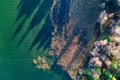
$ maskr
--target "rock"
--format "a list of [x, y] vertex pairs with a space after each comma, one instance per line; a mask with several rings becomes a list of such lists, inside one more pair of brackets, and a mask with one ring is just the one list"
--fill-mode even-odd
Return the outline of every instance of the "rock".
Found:
[[103, 62], [104, 61], [105, 61], [107, 57], [104, 55], [100, 56], [99, 56]]
[[46, 58], [44, 57], [39, 56], [35, 59], [33, 59], [33, 62], [38, 69], [49, 70], [50, 68], [50, 67], [49, 63], [48, 63]]
[[120, 27], [119, 25], [116, 29], [115, 27], [115, 33], [114, 34], [118, 36], [120, 36]]
[[81, 75], [85, 73], [84, 69], [79, 69], [79, 74]]
[[92, 49], [94, 50], [89, 53], [93, 56], [97, 56], [98, 55], [98, 51], [96, 49]]
[[33, 63], [36, 64], [39, 62], [35, 59], [33, 59]]
[[94, 65], [92, 66], [101, 67], [102, 67], [102, 63], [99, 58], [100, 57], [92, 57], [94, 58], [90, 59], [89, 63], [92, 64]]
[[98, 19], [97, 20], [98, 23], [100, 23], [100, 25], [106, 24], [105, 23], [108, 18], [108, 15], [105, 10], [101, 12]]
[[107, 39], [103, 40], [100, 41], [102, 47], [103, 46], [107, 45], [108, 42]]
[[105, 63], [108, 67], [111, 63], [112, 62], [108, 59], [107, 60], [106, 58]]
[[96, 40], [95, 45], [99, 47], [99, 46], [103, 46], [107, 45], [108, 41], [107, 39], [103, 40], [97, 41]]
[[120, 44], [120, 37], [114, 36], [112, 37], [116, 43]]
[[94, 79], [99, 79], [100, 77], [100, 75], [93, 69], [91, 69], [92, 77], [93, 75]]

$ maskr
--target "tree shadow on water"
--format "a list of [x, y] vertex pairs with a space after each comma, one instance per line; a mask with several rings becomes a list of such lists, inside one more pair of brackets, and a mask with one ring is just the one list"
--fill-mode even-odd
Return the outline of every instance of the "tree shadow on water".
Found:
[[[29, 32], [36, 27], [39, 27], [39, 31], [37, 35], [36, 33], [35, 36], [36, 36], [32, 43], [30, 48], [29, 50], [30, 52], [32, 48], [37, 44], [39, 44], [37, 48], [37, 51], [41, 46], [45, 45], [43, 46], [45, 47], [49, 44], [52, 30], [53, 30], [53, 28], [49, 19], [49, 13], [52, 2], [52, 0], [21, 0], [18, 5], [17, 8], [19, 12], [17, 18], [16, 17], [16, 22], [20, 21], [19, 24], [19, 25], [15, 31], [11, 39], [12, 40], [16, 37], [17, 33], [18, 35], [19, 33], [23, 28], [25, 26], [23, 26], [27, 20], [27, 19], [31, 19], [30, 20], [29, 26], [28, 26], [26, 31], [25, 32], [22, 36], [17, 45], [18, 46], [20, 45], [27, 35], [29, 35]], [[32, 18], [29, 17], [33, 16], [32, 17]]]

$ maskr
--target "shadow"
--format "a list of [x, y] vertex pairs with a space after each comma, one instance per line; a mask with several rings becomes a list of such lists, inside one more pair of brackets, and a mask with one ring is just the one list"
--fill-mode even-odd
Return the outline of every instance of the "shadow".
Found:
[[13, 36], [12, 37], [13, 40], [17, 34], [22, 30], [23, 26], [23, 25], [27, 19], [28, 18], [32, 15], [35, 10], [39, 5], [41, 1], [42, 0], [34, 0], [36, 1], [32, 0], [21, 0], [17, 7], [17, 8], [19, 11], [18, 15], [15, 21], [18, 22], [23, 16], [24, 18], [20, 23]]
[[18, 17], [17, 15], [16, 21], [20, 20], [22, 16], [25, 16], [25, 18], [30, 17], [37, 7], [39, 6], [40, 2], [42, 2], [42, 0], [21, 0], [17, 7], [17, 9], [21, 9], [19, 11]]
[[61, 66], [56, 64], [56, 65], [51, 67], [51, 70], [56, 73], [62, 76], [62, 79], [60, 80], [72, 80], [68, 73], [65, 71], [64, 72]]
[[[49, 1], [46, 0], [39, 6], [39, 8], [38, 8], [37, 12], [35, 14], [33, 17], [28, 28], [20, 40], [18, 44], [18, 47], [24, 39], [26, 36], [35, 26], [38, 26], [40, 24], [40, 22], [42, 22], [42, 19], [44, 20], [44, 19], [46, 19], [47, 16], [50, 15], [48, 13], [49, 12], [49, 8], [45, 6], [47, 6], [46, 3]], [[43, 23], [42, 24], [45, 24], [45, 21], [43, 21]], [[50, 6], [49, 4], [48, 6]], [[43, 10], [42, 8], [44, 8]], [[47, 19], [48, 19], [48, 18]], [[47, 23], [48, 24], [48, 23]], [[44, 25], [43, 26], [44, 26]]]
[[54, 24], [58, 26], [58, 27], [63, 26], [69, 21], [69, 16], [70, 4], [70, 0], [60, 0], [60, 1], [56, 3], [53, 9], [52, 14], [52, 19]]
[[[30, 19], [30, 21], [29, 25], [27, 29], [19, 41], [17, 45], [18, 47], [26, 37], [30, 32], [30, 31], [36, 27], [39, 27], [39, 33], [34, 35], [36, 36], [32, 43], [30, 48], [29, 50], [30, 52], [32, 48], [39, 43], [39, 45], [37, 49], [37, 50], [42, 46], [45, 44], [46, 44], [45, 48], [48, 44], [51, 36], [51, 33], [53, 29], [52, 25], [50, 25], [51, 23], [49, 19], [49, 16], [50, 8], [52, 4], [52, 0], [21, 0], [18, 5], [17, 8], [19, 12], [17, 18], [16, 17], [16, 22], [20, 21], [19, 24], [19, 25], [15, 31], [11, 39], [12, 40], [16, 37], [17, 33], [18, 35], [19, 33], [23, 28], [25, 26], [23, 26], [28, 19]], [[42, 41], [41, 39], [42, 37]], [[41, 40], [41, 44], [40, 42]]]
[[119, 5], [117, 1], [118, 0], [108, 0], [110, 1], [106, 2], [106, 7], [105, 8], [107, 13], [113, 13], [119, 11], [120, 6], [119, 8], [118, 4]]
[[[38, 51], [42, 45], [43, 46], [44, 44], [45, 48], [49, 46], [47, 45], [50, 44], [51, 37], [52, 37], [51, 33], [53, 30], [52, 24], [51, 26], [50, 24], [49, 17], [47, 17], [46, 22], [48, 24], [44, 24], [43, 27], [39, 32], [33, 41], [29, 50], [30, 52], [31, 50], [34, 46], [34, 44], [35, 46], [38, 42], [39, 44], [37, 48]], [[44, 33], [44, 34], [43, 35], [43, 33]]]
[[11, 39], [12, 41], [19, 32], [20, 31], [21, 31], [24, 24], [26, 20], [26, 18], [24, 18], [20, 23], [18, 27], [15, 31]]
[[57, 26], [58, 29], [56, 29], [60, 31], [58, 32], [62, 32], [62, 28], [61, 27], [66, 25], [66, 22], [67, 24], [70, 18], [69, 14], [70, 8], [70, 1], [72, 0], [59, 0], [61, 1], [56, 1], [58, 2], [54, 4], [56, 5], [52, 6], [51, 14], [52, 16], [51, 15], [51, 20], [54, 26]]
[[[68, 49], [72, 42], [74, 38], [79, 32], [77, 27], [76, 27], [72, 29], [74, 30], [73, 31], [72, 34], [67, 41], [67, 42], [60, 52], [53, 64], [52, 67], [56, 67], [54, 66], [59, 65], [57, 63], [59, 59], [63, 56]], [[65, 71], [67, 71], [66, 69]]]

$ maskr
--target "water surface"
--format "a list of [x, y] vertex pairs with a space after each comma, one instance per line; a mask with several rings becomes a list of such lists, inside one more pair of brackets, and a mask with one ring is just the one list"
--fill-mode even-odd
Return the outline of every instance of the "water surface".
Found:
[[28, 51], [32, 42], [36, 36], [34, 35], [37, 34], [39, 31], [40, 27], [39, 27], [41, 24], [35, 26], [39, 26], [35, 28], [30, 31], [29, 35], [27, 35], [18, 48], [17, 45], [19, 42], [19, 41], [25, 32], [27, 28], [29, 25], [31, 19], [31, 15], [24, 24], [22, 30], [17, 34], [13, 40], [11, 40], [11, 38], [13, 35], [18, 26], [20, 21], [17, 22], [15, 21], [17, 16], [19, 12], [18, 8], [17, 10], [16, 8], [19, 3], [19, 0], [0, 0], [0, 80], [61, 80], [61, 76], [51, 71], [44, 71], [36, 69], [32, 62], [32, 59], [36, 58], [38, 55], [43, 54], [40, 50], [37, 51], [35, 45], [34, 47], [29, 54]]

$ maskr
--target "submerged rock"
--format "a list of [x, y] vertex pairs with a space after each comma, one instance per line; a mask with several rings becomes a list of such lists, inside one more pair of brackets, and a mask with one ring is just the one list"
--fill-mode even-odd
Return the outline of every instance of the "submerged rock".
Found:
[[[75, 68], [79, 68], [77, 67], [82, 66], [83, 63], [79, 61], [80, 56], [85, 53], [82, 53], [87, 51], [84, 51], [84, 50], [91, 40], [93, 36], [95, 25], [96, 21], [100, 11], [99, 4], [100, 6], [100, 2], [96, 0], [90, 0], [92, 1], [86, 0], [64, 0], [54, 0], [51, 10], [51, 19], [55, 28], [55, 32], [54, 30], [53, 35], [51, 46], [51, 48], [50, 55], [53, 51], [53, 55], [54, 53], [58, 59], [57, 58], [56, 64], [60, 65], [65, 70], [69, 69], [71, 65], [72, 66]], [[81, 57], [81, 61], [83, 61], [82, 59]], [[78, 61], [76, 61], [77, 59]], [[77, 62], [79, 63], [76, 63]]]
[[39, 56], [35, 59], [33, 59], [33, 63], [35, 64], [36, 68], [44, 70], [49, 70], [50, 68], [50, 66], [46, 58], [44, 57]]

